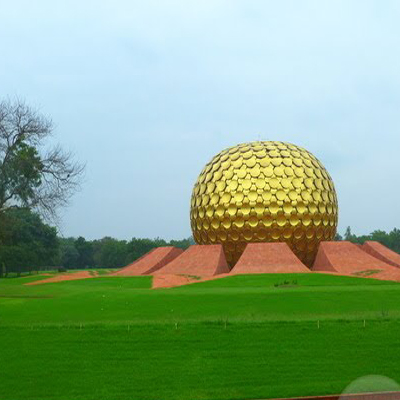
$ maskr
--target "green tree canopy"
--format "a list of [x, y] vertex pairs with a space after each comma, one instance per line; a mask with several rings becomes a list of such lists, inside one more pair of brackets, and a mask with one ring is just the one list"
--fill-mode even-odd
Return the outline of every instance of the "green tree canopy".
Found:
[[8, 271], [22, 272], [35, 270], [40, 266], [49, 266], [54, 265], [58, 262], [59, 252], [59, 241], [57, 237], [57, 232], [55, 228], [43, 223], [39, 215], [30, 211], [30, 209], [10, 209], [3, 212], [0, 227], [0, 265], [4, 265]]

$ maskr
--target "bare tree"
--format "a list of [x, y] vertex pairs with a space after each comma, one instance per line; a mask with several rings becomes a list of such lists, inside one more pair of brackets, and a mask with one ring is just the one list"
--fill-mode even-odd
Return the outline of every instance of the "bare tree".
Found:
[[0, 102], [0, 212], [13, 207], [25, 207], [37, 210], [46, 220], [56, 220], [57, 210], [61, 207], [67, 205], [70, 198], [79, 188], [79, 184], [84, 170], [84, 165], [74, 161], [72, 153], [64, 151], [59, 145], [49, 149], [45, 145], [46, 140], [53, 133], [53, 124], [51, 120], [29, 106], [23, 101], [17, 100], [13, 101], [5, 100]]

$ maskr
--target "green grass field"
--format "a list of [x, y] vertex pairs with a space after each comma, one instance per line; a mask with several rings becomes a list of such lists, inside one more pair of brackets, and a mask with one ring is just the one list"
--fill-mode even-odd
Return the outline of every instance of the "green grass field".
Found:
[[75, 399], [84, 400], [121, 399], [230, 399], [263, 398], [339, 393], [356, 378], [366, 375], [383, 375], [400, 382], [400, 284], [369, 279], [313, 274], [273, 274], [263, 275], [234, 276], [171, 289], [151, 290], [151, 277], [105, 277], [32, 286], [22, 284], [42, 278], [35, 276], [0, 279], [0, 400]]

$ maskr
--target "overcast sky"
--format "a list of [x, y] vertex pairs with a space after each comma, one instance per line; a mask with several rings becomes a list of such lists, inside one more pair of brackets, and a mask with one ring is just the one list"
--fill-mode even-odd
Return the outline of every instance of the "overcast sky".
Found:
[[82, 189], [72, 200], [71, 206], [63, 213], [62, 235], [98, 238], [108, 235], [119, 238], [144, 237], [182, 238], [190, 235], [189, 206], [192, 187], [203, 166], [220, 150], [238, 143], [262, 139], [288, 141], [306, 148], [319, 158], [334, 179], [339, 201], [339, 232], [349, 224], [355, 233], [368, 233], [376, 229], [400, 228], [400, 1], [336, 0], [297, 1], [237, 0], [158, 1], [106, 0], [89, 1], [0, 0], [0, 96], [20, 96], [52, 117], [56, 125], [56, 139], [88, 165]]

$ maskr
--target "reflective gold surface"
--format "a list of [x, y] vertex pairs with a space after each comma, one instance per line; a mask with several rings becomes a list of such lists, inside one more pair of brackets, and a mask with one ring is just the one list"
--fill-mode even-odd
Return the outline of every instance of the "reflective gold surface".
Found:
[[223, 244], [228, 263], [233, 266], [241, 255], [247, 242], [262, 242], [285, 241], [306, 265], [311, 266], [315, 258], [319, 242], [323, 240], [332, 240], [335, 236], [338, 218], [337, 197], [332, 179], [322, 164], [308, 151], [292, 144], [281, 142], [264, 141], [240, 144], [222, 151], [213, 158], [204, 168], [197, 180], [192, 192], [190, 218], [194, 239], [198, 244]]

